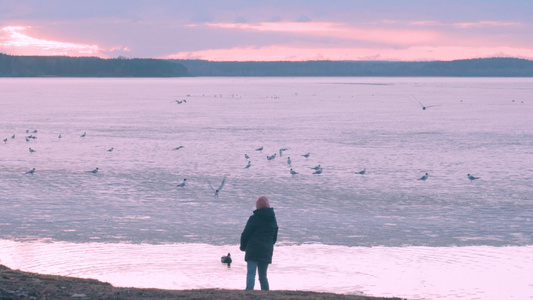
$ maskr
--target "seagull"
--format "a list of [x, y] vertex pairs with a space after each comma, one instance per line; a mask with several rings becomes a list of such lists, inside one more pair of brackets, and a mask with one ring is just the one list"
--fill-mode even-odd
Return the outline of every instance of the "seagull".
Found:
[[290, 172], [291, 173], [289, 174], [294, 175], [298, 174], [298, 172], [295, 172], [291, 167]]
[[428, 179], [429, 175], [428, 173], [424, 173], [426, 174], [417, 180], [427, 181], [426, 180]]
[[30, 153], [36, 152], [36, 150], [35, 150], [30, 147], [29, 150]]
[[173, 149], [172, 150], [172, 151], [181, 150], [179, 149], [184, 148], [184, 146], [181, 146], [180, 144], [180, 146]]
[[289, 149], [285, 148], [281, 148], [279, 151], [280, 155], [281, 158], [282, 156], [283, 151], [287, 151]]
[[366, 169], [365, 167], [362, 171], [356, 172], [354, 173], [362, 175], [366, 174]]
[[321, 166], [322, 165], [319, 165], [313, 168], [310, 168], [316, 170], [322, 169]]
[[30, 140], [30, 139], [26, 137], [25, 139], [28, 143]]
[[32, 133], [37, 133], [38, 131], [37, 130], [33, 130]]
[[86, 132], [85, 132], [79, 137], [83, 137], [82, 138], [86, 136]]
[[99, 170], [98, 166], [96, 169], [95, 167], [95, 169], [91, 171], [86, 171], [89, 173], [91, 173], [96, 174]]
[[28, 129], [24, 132], [29, 133], [29, 129]]
[[112, 152], [114, 149], [114, 147], [109, 148], [111, 149], [107, 149], [108, 152]]
[[248, 161], [247, 165], [243, 168], [246, 169], [250, 168], [251, 164], [251, 161]]
[[428, 108], [436, 106], [437, 105], [432, 105], [426, 106], [419, 101], [416, 97], [412, 96], [411, 101], [415, 102], [421, 105], [422, 109], [425, 110]]
[[322, 169], [321, 167], [320, 169], [319, 169], [312, 173], [315, 174], [321, 174], [323, 170]]
[[29, 174], [34, 175], [35, 169], [36, 168], [31, 168], [33, 169], [28, 171], [24, 174]]
[[289, 156], [287, 159], [287, 164], [290, 165], [291, 165], [291, 160]]
[[306, 153], [308, 154], [300, 155], [306, 158], [308, 158], [310, 155], [310, 153]]
[[15, 138], [15, 134], [14, 133], [11, 137], [11, 139], [14, 139]]
[[471, 182], [474, 180], [478, 179], [481, 177], [476, 177], [470, 174], [467, 174], [468, 178]]
[[250, 157], [246, 154], [244, 155], [245, 159], [249, 159]]
[[254, 150], [258, 151], [262, 151], [263, 150], [263, 146], [260, 147]]
[[226, 177], [225, 175], [221, 183], [221, 184], [218, 189], [215, 190], [212, 185], [211, 185], [209, 181], [207, 181], [210, 187], [213, 191], [214, 192], [214, 196], [217, 200], [218, 199], [218, 195], [219, 193], [222, 189], [225, 183]]
[[275, 152], [273, 155], [269, 156], [267, 156], [267, 158], [269, 161], [274, 159], [275, 158], [277, 154]]
[[58, 138], [61, 139], [62, 137], [61, 133], [60, 135], [59, 133]]
[[178, 184], [177, 187], [184, 187], [186, 184], [186, 179], [184, 179], [182, 183]]
[[227, 256], [222, 256], [221, 259], [221, 263], [226, 263], [229, 269], [231, 262], [232, 264], [232, 260], [230, 252], [229, 254], [228, 252]]
[[8, 140], [6, 137], [3, 141], [5, 142], [3, 143], [7, 143], [7, 139]]

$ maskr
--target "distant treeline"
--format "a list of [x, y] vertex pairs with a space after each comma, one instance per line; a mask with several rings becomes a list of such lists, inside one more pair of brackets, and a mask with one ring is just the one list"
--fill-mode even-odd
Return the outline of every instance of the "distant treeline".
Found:
[[0, 53], [0, 77], [170, 77], [193, 76], [359, 76], [420, 77], [434, 76], [461, 77], [533, 77], [533, 61], [529, 60], [513, 58], [493, 58], [447, 61], [408, 62], [372, 61], [314, 61], [292, 62], [287, 61], [269, 62], [217, 62], [202, 60], [131, 59], [126, 58], [104, 59], [93, 57], [41, 56], [13, 56]]
[[103, 59], [95, 57], [41, 56], [13, 56], [0, 53], [0, 77], [178, 77], [187, 75], [187, 69], [179, 63], [166, 60], [154, 59], [126, 59], [122, 58], [110, 59]]
[[184, 65], [188, 70], [188, 76], [384, 76], [405, 77], [428, 76], [469, 77], [533, 77], [533, 61], [513, 58], [487, 58], [485, 59], [477, 59], [446, 61], [409, 62], [367, 61], [315, 61], [293, 62], [214, 62], [202, 60], [174, 60]]

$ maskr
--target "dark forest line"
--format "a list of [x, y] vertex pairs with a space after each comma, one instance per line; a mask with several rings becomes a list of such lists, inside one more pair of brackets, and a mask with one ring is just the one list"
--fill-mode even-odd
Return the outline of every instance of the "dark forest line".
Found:
[[39, 56], [13, 56], [0, 53], [0, 77], [173, 77], [196, 76], [316, 76], [419, 77], [533, 77], [533, 61], [515, 58], [492, 58], [446, 61], [403, 62], [381, 61], [311, 61], [293, 62], [287, 61], [265, 62], [217, 62], [202, 60], [176, 60], [125, 58], [104, 59], [95, 57]]
[[184, 65], [188, 70], [188, 76], [357, 76], [408, 77], [437, 77], [441, 76], [452, 77], [533, 77], [533, 61], [529, 60], [513, 58], [488, 58], [484, 59], [477, 59], [446, 61], [409, 62], [367, 61], [315, 61], [293, 62], [213, 62], [201, 60], [174, 60]]
[[179, 63], [166, 60], [154, 59], [127, 59], [123, 58], [107, 59], [103, 59], [95, 57], [41, 56], [15, 56], [0, 54], [0, 77], [176, 77], [187, 76], [187, 69]]

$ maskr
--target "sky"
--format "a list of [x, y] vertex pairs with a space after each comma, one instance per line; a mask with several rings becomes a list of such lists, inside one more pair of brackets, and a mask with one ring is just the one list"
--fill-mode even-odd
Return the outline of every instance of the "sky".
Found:
[[327, 1], [309, 0], [119, 0], [0, 0], [0, 53], [15, 55], [53, 55], [144, 58], [202, 59], [216, 61], [294, 61], [317, 60], [361, 60], [406, 61], [450, 60], [493, 57], [512, 57], [533, 59], [533, 0], [331, 0]]

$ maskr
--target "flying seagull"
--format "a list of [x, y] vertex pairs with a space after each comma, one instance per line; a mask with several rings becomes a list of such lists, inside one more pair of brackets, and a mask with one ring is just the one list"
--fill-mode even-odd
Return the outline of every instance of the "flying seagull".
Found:
[[210, 182], [208, 181], [207, 180], [209, 187], [213, 190], [214, 194], [214, 196], [217, 200], [218, 198], [219, 192], [221, 191], [225, 183], [226, 177], [225, 175], [218, 189], [214, 189]]
[[281, 158], [282, 156], [283, 151], [287, 151], [289, 149], [285, 148], [281, 148], [279, 151], [280, 155]]
[[423, 110], [426, 110], [428, 108], [436, 106], [437, 105], [432, 105], [426, 106], [419, 101], [416, 97], [412, 96], [412, 98], [408, 98], [412, 101], [419, 104], [421, 106]]

